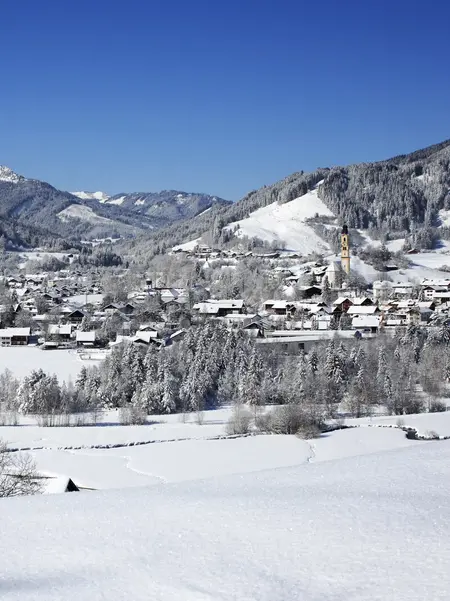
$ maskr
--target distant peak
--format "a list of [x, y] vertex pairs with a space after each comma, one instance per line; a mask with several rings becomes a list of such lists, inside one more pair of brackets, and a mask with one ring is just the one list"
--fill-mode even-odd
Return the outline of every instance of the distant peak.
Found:
[[73, 195], [81, 199], [86, 200], [97, 200], [102, 203], [106, 202], [110, 197], [109, 195], [101, 191], [92, 192], [84, 191], [79, 191], [77, 192], [72, 192]]
[[0, 165], [0, 181], [6, 182], [17, 183], [21, 181], [25, 181], [26, 178], [16, 173], [6, 166]]

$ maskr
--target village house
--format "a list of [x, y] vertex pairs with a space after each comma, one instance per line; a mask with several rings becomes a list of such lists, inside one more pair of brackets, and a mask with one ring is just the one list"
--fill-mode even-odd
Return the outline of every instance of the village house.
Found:
[[140, 343], [148, 345], [152, 342], [155, 342], [158, 337], [158, 332], [152, 329], [148, 330], [138, 330], [134, 336], [131, 340], [135, 343]]
[[345, 297], [338, 297], [333, 303], [334, 311], [332, 312], [341, 313], [347, 313], [348, 309], [353, 305], [353, 302], [351, 298]]
[[347, 314], [352, 316], [359, 315], [374, 315], [380, 313], [380, 309], [375, 305], [355, 305], [355, 304], [348, 308]]
[[85, 315], [84, 314], [81, 310], [77, 309], [75, 309], [64, 315], [64, 320], [68, 323], [75, 325], [80, 325]]
[[73, 327], [72, 324], [63, 324], [61, 325], [51, 324], [48, 326], [47, 337], [48, 339], [54, 341], [63, 341], [67, 342], [71, 340]]
[[208, 315], [220, 317], [231, 314], [245, 313], [246, 309], [244, 300], [240, 299], [232, 300], [221, 300], [209, 299], [206, 301], [194, 304], [193, 311], [201, 315]]
[[28, 345], [31, 334], [31, 329], [28, 327], [21, 328], [19, 327], [12, 327], [10, 328], [0, 329], [0, 346], [24, 346]]
[[393, 286], [392, 282], [386, 280], [382, 281], [373, 281], [373, 296], [375, 301], [382, 300], [387, 300], [393, 293]]
[[431, 300], [440, 303], [450, 302], [450, 291], [446, 290], [434, 290], [432, 295], [430, 299], [429, 296], [427, 300]]
[[91, 347], [95, 346], [96, 342], [96, 331], [84, 331], [76, 330], [76, 345], [79, 347]]
[[393, 296], [396, 298], [411, 298], [415, 286], [411, 283], [403, 282], [399, 282], [393, 285]]
[[317, 285], [300, 285], [302, 286], [297, 286], [296, 289], [302, 294], [303, 298], [308, 299], [318, 296], [321, 296], [322, 292], [322, 289]]
[[424, 300], [433, 300], [436, 292], [443, 293], [450, 291], [450, 279], [440, 279], [434, 280], [424, 279], [421, 283], [421, 295]]
[[355, 315], [352, 319], [352, 329], [357, 330], [361, 332], [374, 334], [378, 333], [380, 326], [380, 321], [381, 319], [379, 315]]

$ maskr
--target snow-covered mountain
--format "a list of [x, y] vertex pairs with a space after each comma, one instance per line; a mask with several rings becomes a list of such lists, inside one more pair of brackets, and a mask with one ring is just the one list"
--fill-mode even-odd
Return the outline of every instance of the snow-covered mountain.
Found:
[[[127, 237], [134, 236], [140, 232], [144, 233], [173, 224], [178, 221], [194, 217], [214, 206], [221, 207], [229, 203], [224, 200], [210, 195], [172, 191], [165, 191], [157, 193], [143, 193], [119, 194], [111, 197], [103, 191], [89, 192], [84, 190], [73, 193], [60, 190], [43, 181], [25, 178], [6, 166], [0, 166], [0, 234], [14, 245], [28, 245], [30, 240], [37, 240], [36, 236], [47, 240], [54, 237], [75, 241], [92, 237]], [[22, 229], [19, 236], [17, 228]]]
[[113, 205], [157, 220], [162, 224], [168, 225], [175, 221], [194, 217], [214, 206], [219, 207], [231, 204], [230, 202], [221, 198], [202, 193], [193, 193], [175, 190], [164, 190], [160, 192], [144, 192], [122, 193], [112, 196], [105, 201], [100, 201], [107, 205]]
[[83, 200], [97, 200], [102, 203], [107, 202], [110, 196], [104, 192], [100, 191], [93, 192], [83, 191], [79, 191], [75, 192], [72, 192], [73, 195]]
[[8, 167], [6, 166], [0, 165], [0, 181], [3, 182], [17, 183], [23, 181], [25, 181], [26, 178], [16, 173]]

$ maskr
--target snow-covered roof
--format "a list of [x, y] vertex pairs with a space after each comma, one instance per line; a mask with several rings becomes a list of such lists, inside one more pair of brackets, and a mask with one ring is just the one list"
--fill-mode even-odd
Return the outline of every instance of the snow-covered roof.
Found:
[[51, 324], [48, 328], [48, 333], [51, 335], [70, 335], [72, 331], [72, 326], [69, 324], [59, 325]]
[[216, 304], [226, 308], [242, 308], [244, 305], [244, 300], [242, 299], [209, 299], [205, 302], [212, 304]]
[[232, 300], [221, 300], [209, 299], [203, 302], [197, 303], [193, 306], [193, 309], [206, 314], [216, 314], [221, 309], [242, 309], [244, 305], [244, 301], [242, 299]]
[[145, 331], [138, 331], [135, 335], [133, 339], [133, 341], [137, 342], [140, 341], [147, 343], [149, 343], [151, 339], [156, 339], [159, 333], [153, 330], [147, 330]]
[[348, 310], [347, 313], [350, 315], [373, 315], [379, 310], [377, 306], [373, 305], [367, 306], [352, 305]]
[[364, 297], [358, 297], [352, 298], [352, 301], [354, 305], [360, 305], [366, 301], [371, 301], [372, 303], [372, 299], [366, 296]]
[[43, 494], [59, 494], [67, 492], [69, 488], [73, 490], [78, 490], [72, 479], [68, 476], [62, 475], [51, 475], [47, 473], [43, 477]]
[[83, 331], [77, 330], [76, 335], [76, 341], [79, 342], [95, 342], [96, 338], [96, 332], [94, 331]]
[[30, 336], [31, 330], [29, 327], [22, 327], [24, 328], [16, 327], [12, 327], [10, 328], [0, 329], [0, 338], [21, 337], [23, 337]]
[[332, 261], [328, 266], [326, 269], [326, 273], [340, 273], [342, 270], [342, 268], [340, 263], [336, 261]]
[[414, 284], [407, 282], [398, 282], [394, 284], [393, 285], [395, 290], [399, 290], [403, 289], [412, 290], [414, 286]]
[[347, 301], [353, 303], [353, 301], [351, 298], [347, 297], [338, 297], [333, 303], [333, 305], [339, 305]]
[[417, 304], [413, 299], [408, 299], [406, 300], [397, 302], [396, 304], [397, 308], [410, 308], [418, 305]]

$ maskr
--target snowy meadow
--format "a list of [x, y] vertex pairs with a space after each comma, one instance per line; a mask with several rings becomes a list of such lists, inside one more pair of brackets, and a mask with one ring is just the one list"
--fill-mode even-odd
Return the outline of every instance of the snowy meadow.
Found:
[[[99, 600], [106, 599], [219, 601], [226, 599], [269, 601], [302, 600], [445, 599], [450, 588], [447, 566], [450, 560], [450, 440], [450, 411], [414, 413], [414, 409], [443, 409], [448, 400], [439, 396], [444, 389], [432, 375], [447, 373], [447, 352], [437, 351], [438, 338], [424, 339], [417, 329], [368, 349], [338, 340], [322, 345], [305, 357], [258, 356], [250, 339], [227, 334], [224, 345], [221, 331], [203, 329], [199, 335], [186, 336], [180, 344], [162, 351], [136, 349], [132, 345], [113, 351], [103, 365], [86, 370], [77, 356], [33, 349], [10, 349], [10, 356], [33, 350], [48, 361], [51, 374], [61, 357], [78, 362], [65, 367], [74, 384], [62, 386], [49, 376], [23, 369], [15, 404], [17, 424], [0, 427], [9, 458], [27, 454], [47, 481], [42, 495], [0, 500], [5, 521], [0, 544], [4, 559], [0, 576], [0, 598], [8, 601]], [[62, 427], [54, 417], [63, 409], [69, 416], [88, 415], [93, 419], [75, 427]], [[70, 479], [81, 490], [74, 494], [48, 494], [65, 490], [53, 484]], [[15, 379], [0, 380], [2, 402], [11, 400], [8, 391]], [[414, 377], [423, 384], [419, 392], [413, 386]]]

